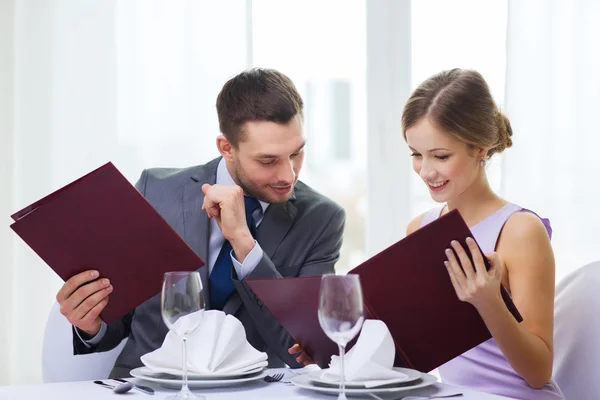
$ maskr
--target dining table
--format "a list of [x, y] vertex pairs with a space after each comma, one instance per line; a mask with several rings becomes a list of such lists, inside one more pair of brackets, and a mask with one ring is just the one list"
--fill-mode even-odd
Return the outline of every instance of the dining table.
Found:
[[[86, 381], [0, 386], [0, 400], [64, 400], [73, 399], [96, 400], [120, 400], [161, 400], [176, 393], [178, 390], [165, 388], [152, 382], [147, 382], [133, 377], [129, 381], [155, 389], [152, 395], [134, 389], [124, 394], [116, 394], [110, 389], [97, 384], [92, 381]], [[296, 377], [311, 372], [311, 368], [296, 370], [285, 368], [268, 370], [270, 378], [283, 373], [283, 378], [274, 382], [270, 382], [266, 379], [229, 387], [193, 389], [194, 393], [202, 395], [208, 400], [268, 400], [273, 399], [304, 400], [336, 400], [336, 395], [319, 393], [315, 391], [298, 387], [292, 382]], [[446, 398], [460, 400], [499, 400], [507, 398], [463, 388], [457, 388], [438, 381], [429, 386], [391, 395], [371, 394], [361, 395], [361, 399], [380, 400], [398, 400], [402, 399], [411, 400]], [[114, 385], [119, 383], [105, 378], [104, 383]], [[452, 397], [439, 397], [457, 395]]]

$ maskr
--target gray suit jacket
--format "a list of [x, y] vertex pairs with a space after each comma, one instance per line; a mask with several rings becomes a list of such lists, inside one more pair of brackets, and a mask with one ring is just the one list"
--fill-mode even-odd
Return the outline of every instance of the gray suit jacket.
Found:
[[[320, 275], [334, 272], [334, 266], [339, 257], [345, 220], [344, 210], [331, 200], [319, 194], [303, 183], [298, 181], [289, 202], [269, 206], [257, 231], [257, 240], [264, 252], [263, 258], [248, 278], [276, 278]], [[209, 222], [207, 215], [201, 208], [204, 196], [201, 189], [203, 183], [215, 184], [218, 158], [206, 164], [184, 169], [155, 168], [143, 171], [136, 187], [162, 216], [204, 261], [208, 260]], [[116, 362], [110, 377], [127, 377], [131, 369], [141, 366], [140, 356], [160, 347], [168, 330], [161, 318], [159, 293], [119, 320], [109, 325], [106, 333], [98, 344], [90, 348], [80, 341], [79, 337], [74, 333], [73, 338], [75, 354], [107, 351], [117, 346], [127, 336], [128, 341]], [[255, 296], [243, 281], [239, 281], [233, 269], [232, 274], [236, 290], [224, 306], [224, 312], [233, 315], [243, 323], [249, 341], [255, 348], [268, 354], [270, 367], [279, 367], [286, 364], [292, 367], [301, 367], [286, 350], [294, 344], [294, 340]], [[208, 268], [204, 267], [199, 270], [208, 301]]]

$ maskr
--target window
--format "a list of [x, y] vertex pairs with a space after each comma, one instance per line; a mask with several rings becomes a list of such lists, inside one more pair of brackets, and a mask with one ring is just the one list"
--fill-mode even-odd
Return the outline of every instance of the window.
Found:
[[[365, 0], [284, 2], [272, 0], [252, 0], [252, 65], [276, 68], [289, 75], [296, 84], [305, 101], [306, 110], [305, 131], [308, 141], [306, 162], [301, 179], [325, 195], [335, 200], [347, 210], [347, 223], [341, 259], [337, 266], [337, 272], [344, 272], [364, 261], [367, 200], [365, 196], [368, 163], [366, 150], [369, 137], [377, 132], [367, 132], [366, 49], [366, 4]], [[507, 8], [506, 0], [493, 0], [482, 2], [475, 0], [420, 0], [411, 2], [411, 90], [429, 76], [442, 70], [456, 67], [476, 69], [481, 72], [490, 85], [497, 102], [502, 104], [504, 91], [505, 44]], [[409, 172], [411, 176], [408, 189], [410, 214], [414, 216], [434, 206], [427, 189], [416, 174]], [[487, 168], [493, 188], [499, 189], [502, 164], [501, 157], [495, 157]], [[405, 167], [410, 171], [410, 158], [407, 157]], [[403, 9], [391, 7], [396, 13]], [[401, 30], [386, 35], [397, 35]]]
[[286, 73], [295, 83], [305, 102], [305, 132], [307, 139], [307, 153], [301, 179], [310, 186], [339, 203], [346, 210], [347, 218], [341, 258], [336, 267], [338, 273], [347, 271], [364, 260], [365, 234], [366, 135], [366, 97], [365, 0], [353, 0], [285, 2], [272, 0], [253, 0], [252, 5], [253, 49], [253, 62], [255, 66], [274, 68]]

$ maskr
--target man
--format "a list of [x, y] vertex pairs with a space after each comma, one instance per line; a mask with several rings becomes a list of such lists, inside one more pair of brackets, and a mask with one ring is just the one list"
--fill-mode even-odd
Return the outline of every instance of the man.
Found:
[[[288, 77], [274, 70], [252, 69], [241, 73], [228, 81], [218, 96], [216, 106], [222, 135], [217, 138], [217, 147], [222, 156], [206, 164], [184, 169], [150, 169], [143, 172], [135, 186], [208, 265], [200, 269], [208, 309], [219, 309], [238, 318], [244, 325], [248, 340], [255, 348], [268, 354], [270, 367], [288, 366], [297, 367], [310, 360], [303, 353], [292, 355], [287, 351], [295, 342], [243, 282], [248, 278], [274, 278], [319, 275], [333, 272], [340, 250], [346, 214], [341, 207], [298, 180], [304, 157], [303, 102], [294, 85]], [[129, 377], [129, 371], [141, 365], [140, 356], [160, 347], [168, 330], [161, 319], [159, 293], [116, 322], [106, 326], [98, 316], [107, 303], [112, 286], [106, 279], [97, 279], [97, 272], [88, 271], [70, 278], [56, 295], [62, 312], [74, 327], [74, 352], [80, 354], [111, 350], [125, 338], [129, 338], [111, 373], [111, 377]], [[298, 351], [297, 345], [290, 352]]]

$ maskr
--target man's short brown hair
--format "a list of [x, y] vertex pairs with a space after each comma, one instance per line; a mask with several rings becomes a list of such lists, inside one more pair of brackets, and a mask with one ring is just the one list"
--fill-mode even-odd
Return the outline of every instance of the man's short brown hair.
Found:
[[226, 82], [217, 98], [216, 105], [220, 131], [235, 148], [243, 137], [243, 125], [249, 121], [269, 121], [284, 124], [288, 124], [296, 115], [303, 116], [303, 101], [292, 81], [285, 75], [273, 69], [253, 68], [240, 73]]

